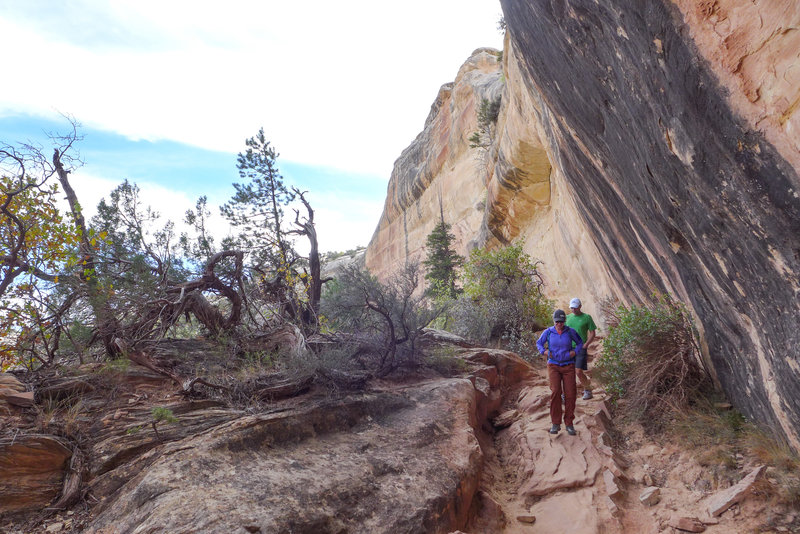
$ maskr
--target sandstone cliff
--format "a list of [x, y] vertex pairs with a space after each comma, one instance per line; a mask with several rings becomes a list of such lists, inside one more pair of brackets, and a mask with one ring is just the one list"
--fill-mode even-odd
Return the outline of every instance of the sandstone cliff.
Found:
[[[753, 419], [784, 434], [794, 447], [800, 450], [800, 358], [798, 354], [800, 305], [800, 131], [797, 127], [800, 7], [794, 2], [648, 0], [643, 2], [573, 0], [558, 2], [501, 1], [508, 30], [501, 64], [492, 50], [478, 49], [449, 84], [442, 87], [423, 131], [397, 161], [389, 185], [385, 210], [366, 254], [367, 267], [385, 278], [401, 261], [423, 255], [425, 238], [442, 213], [457, 237], [459, 251], [524, 239], [526, 252], [542, 260], [550, 294], [564, 307], [569, 296], [580, 295], [593, 313], [600, 298], [610, 296], [627, 303], [642, 302], [654, 291], [668, 291], [690, 307], [702, 336], [705, 365], [739, 409]], [[486, 165], [479, 165], [467, 139], [476, 129], [476, 102], [499, 95], [503, 98], [496, 134]]]

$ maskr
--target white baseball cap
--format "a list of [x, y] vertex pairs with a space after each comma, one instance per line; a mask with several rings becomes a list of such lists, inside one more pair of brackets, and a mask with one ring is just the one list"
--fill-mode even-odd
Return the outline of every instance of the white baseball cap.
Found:
[[571, 308], [578, 308], [582, 306], [581, 302], [579, 298], [572, 298], [569, 304], [570, 309]]

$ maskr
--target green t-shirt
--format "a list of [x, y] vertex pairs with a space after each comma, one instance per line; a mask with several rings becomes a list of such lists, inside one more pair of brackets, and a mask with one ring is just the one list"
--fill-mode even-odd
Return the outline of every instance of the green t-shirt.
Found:
[[566, 318], [566, 325], [576, 330], [579, 334], [584, 342], [586, 341], [588, 332], [593, 331], [597, 329], [591, 315], [584, 313], [577, 315], [570, 313]]

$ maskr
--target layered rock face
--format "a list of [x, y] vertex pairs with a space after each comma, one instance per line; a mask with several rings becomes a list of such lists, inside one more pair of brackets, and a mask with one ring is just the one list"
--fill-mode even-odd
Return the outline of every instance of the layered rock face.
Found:
[[[120, 438], [115, 441], [123, 450], [102, 457], [107, 470], [104, 483], [92, 484], [94, 493], [102, 499], [95, 518], [84, 532], [102, 534], [129, 532], [259, 532], [304, 533], [379, 532], [446, 533], [466, 523], [478, 488], [484, 453], [479, 440], [490, 416], [496, 414], [509, 389], [534, 376], [531, 368], [516, 355], [502, 351], [464, 349], [459, 353], [471, 370], [468, 378], [433, 379], [401, 385], [388, 384], [345, 396], [312, 396], [275, 406], [271, 412], [254, 415], [228, 413], [227, 420], [206, 418], [207, 428], [163, 436], [168, 442], [160, 448], [147, 433], [152, 449], [143, 454]], [[113, 474], [125, 484], [110, 485]]]
[[468, 139], [476, 128], [476, 108], [484, 97], [492, 101], [498, 97], [503, 89], [501, 65], [498, 50], [477, 49], [461, 68], [454, 82], [442, 86], [425, 124], [424, 130], [396, 161], [389, 185], [384, 211], [366, 254], [366, 263], [369, 269], [380, 278], [385, 279], [408, 259], [415, 260], [423, 258], [426, 237], [445, 213], [445, 222], [452, 224], [458, 245], [458, 252], [463, 254], [476, 239], [483, 220], [486, 201], [486, 189], [479, 171], [478, 153], [470, 148]]
[[[385, 277], [402, 260], [424, 251], [425, 238], [438, 219], [440, 194], [445, 221], [453, 224], [461, 252], [475, 245], [496, 246], [522, 237], [527, 252], [542, 261], [549, 293], [564, 307], [569, 296], [580, 295], [591, 314], [600, 298], [610, 296], [627, 303], [644, 302], [655, 291], [668, 292], [688, 305], [701, 333], [706, 366], [745, 415], [784, 434], [795, 448], [800, 448], [800, 356], [795, 348], [800, 340], [800, 203], [798, 107], [798, 27], [800, 11], [795, 2], [698, 2], [655, 0], [636, 2], [575, 0], [556, 2], [503, 2], [508, 32], [503, 59], [503, 77], [494, 84], [473, 83], [464, 73], [476, 71], [477, 55], [468, 60], [451, 89], [442, 89], [424, 131], [398, 160], [390, 183], [386, 209], [367, 252], [367, 267]], [[475, 102], [498, 93], [503, 102], [488, 165], [478, 169], [466, 139], [475, 131]]]

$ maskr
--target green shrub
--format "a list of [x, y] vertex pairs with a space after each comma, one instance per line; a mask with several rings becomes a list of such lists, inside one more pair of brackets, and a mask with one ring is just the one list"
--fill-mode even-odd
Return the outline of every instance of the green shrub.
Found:
[[155, 433], [158, 440], [163, 441], [157, 429], [157, 425], [162, 422], [168, 424], [177, 422], [178, 420], [170, 409], [163, 407], [154, 407], [151, 411], [152, 418], [151, 425]]
[[523, 355], [532, 351], [533, 333], [549, 324], [553, 303], [543, 295], [544, 284], [538, 270], [540, 263], [522, 251], [522, 242], [501, 249], [491, 250], [473, 250], [464, 268], [464, 295], [455, 301], [449, 311], [453, 332], [464, 337], [480, 343], [496, 342]]
[[485, 151], [490, 147], [494, 140], [496, 132], [496, 124], [498, 119], [501, 106], [502, 96], [497, 96], [493, 101], [483, 97], [477, 107], [477, 124], [478, 130], [473, 133], [469, 138], [471, 148], [479, 148]]
[[634, 401], [626, 406], [630, 413], [645, 423], [656, 425], [664, 421], [664, 416], [684, 409], [694, 399], [698, 398], [703, 387], [709, 384], [707, 377], [700, 368], [700, 355], [696, 338], [696, 332], [687, 309], [682, 303], [674, 301], [667, 295], [657, 295], [648, 306], [603, 306], [609, 333], [603, 343], [603, 350], [597, 366], [608, 393], [615, 399], [629, 397]]
[[441, 220], [434, 228], [428, 236], [426, 242], [426, 248], [427, 256], [423, 263], [426, 268], [425, 278], [430, 284], [427, 290], [428, 294], [435, 298], [455, 299], [461, 291], [456, 285], [458, 277], [458, 270], [465, 260], [452, 249], [455, 238], [451, 231], [451, 225]]

